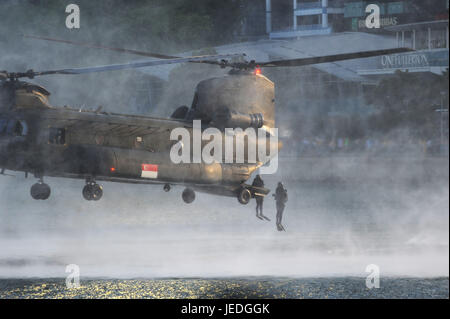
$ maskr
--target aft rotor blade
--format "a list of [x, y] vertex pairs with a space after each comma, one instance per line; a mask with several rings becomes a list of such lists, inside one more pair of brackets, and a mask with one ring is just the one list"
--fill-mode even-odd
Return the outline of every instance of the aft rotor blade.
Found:
[[386, 49], [382, 50], [366, 51], [350, 53], [322, 56], [303, 58], [283, 60], [264, 62], [256, 64], [262, 67], [291, 67], [333, 62], [353, 59], [373, 57], [383, 55], [387, 55], [415, 51], [409, 48], [396, 48], [394, 49]]
[[91, 48], [107, 50], [124, 53], [127, 53], [136, 55], [156, 58], [163, 59], [175, 59], [180, 57], [174, 56], [166, 55], [155, 53], [135, 50], [122, 48], [110, 47], [87, 43], [51, 38], [38, 36], [28, 35], [23, 35], [23, 37], [33, 39], [56, 42]]
[[[214, 62], [215, 60], [235, 57], [243, 55], [241, 54], [226, 54], [224, 55], [218, 55], [196, 56], [192, 57], [171, 59], [163, 60], [141, 61], [134, 62], [122, 64], [116, 64], [100, 66], [81, 68], [71, 68], [67, 69], [53, 70], [37, 72], [34, 72], [30, 75], [37, 76], [53, 74], [83, 74], [100, 72], [120, 70], [131, 69], [161, 65], [173, 64], [191, 62]], [[28, 76], [26, 73], [24, 76]]]

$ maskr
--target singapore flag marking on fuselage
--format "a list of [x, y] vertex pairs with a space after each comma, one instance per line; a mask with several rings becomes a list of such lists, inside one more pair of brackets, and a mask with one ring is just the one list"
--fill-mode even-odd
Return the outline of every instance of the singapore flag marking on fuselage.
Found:
[[156, 179], [158, 175], [158, 165], [152, 164], [142, 164], [142, 169], [141, 178], [149, 178]]

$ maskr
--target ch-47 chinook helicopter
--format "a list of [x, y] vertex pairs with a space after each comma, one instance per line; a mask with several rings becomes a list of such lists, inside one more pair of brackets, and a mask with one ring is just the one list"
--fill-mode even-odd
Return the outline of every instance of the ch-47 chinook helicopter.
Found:
[[[37, 72], [32, 70], [15, 73], [0, 70], [0, 167], [2, 175], [6, 170], [20, 171], [33, 174], [39, 181], [31, 187], [31, 196], [38, 200], [48, 199], [51, 193], [50, 186], [44, 183], [44, 176], [84, 179], [86, 183], [82, 191], [85, 200], [99, 200], [103, 194], [103, 188], [96, 181], [107, 181], [124, 183], [161, 184], [167, 192], [173, 184], [186, 187], [181, 195], [186, 204], [195, 200], [195, 191], [205, 192], [218, 195], [237, 197], [241, 204], [247, 204], [255, 194], [266, 195], [271, 191], [246, 184], [252, 173], [266, 163], [260, 161], [239, 163], [172, 163], [169, 155], [170, 149], [177, 142], [170, 139], [171, 129], [182, 127], [192, 131], [194, 120], [201, 120], [203, 130], [209, 127], [220, 127], [223, 136], [225, 128], [264, 128], [268, 133], [275, 124], [274, 83], [258, 72], [263, 67], [279, 67], [300, 66], [406, 52], [411, 49], [400, 48], [265, 62], [245, 61], [233, 62], [233, 57], [245, 55], [232, 54], [188, 57], [183, 58], [124, 49], [103, 47], [55, 39], [41, 38], [41, 39], [99, 48], [157, 58], [152, 60], [93, 67], [50, 70]], [[204, 80], [198, 84], [192, 106], [178, 108], [170, 118], [160, 118], [112, 113], [101, 111], [83, 111], [75, 108], [52, 106], [49, 102], [49, 92], [41, 86], [19, 80], [47, 75], [71, 75], [146, 67], [176, 63], [205, 63], [231, 69], [228, 75]]]

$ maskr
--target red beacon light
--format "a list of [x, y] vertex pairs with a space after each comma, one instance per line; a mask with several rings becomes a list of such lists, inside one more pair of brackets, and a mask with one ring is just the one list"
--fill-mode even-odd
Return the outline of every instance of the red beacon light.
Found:
[[260, 66], [256, 66], [254, 72], [255, 75], [261, 75], [262, 73]]

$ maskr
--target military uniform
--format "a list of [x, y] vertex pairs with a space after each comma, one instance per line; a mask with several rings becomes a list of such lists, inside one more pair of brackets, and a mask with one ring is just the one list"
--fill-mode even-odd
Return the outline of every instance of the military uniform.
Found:
[[[264, 196], [255, 195], [256, 203], [257, 203], [256, 208], [256, 216], [259, 218], [264, 217], [263, 212], [263, 204]], [[257, 175], [254, 180], [252, 184], [252, 186], [259, 187], [264, 187], [264, 183], [260, 176], [261, 175]]]
[[287, 202], [288, 198], [287, 191], [284, 187], [282, 183], [280, 182], [277, 187], [276, 191], [274, 195], [276, 202], [277, 211], [276, 220], [276, 224], [277, 228], [280, 232], [284, 230], [284, 228], [281, 223], [282, 221], [282, 217], [286, 202]]

